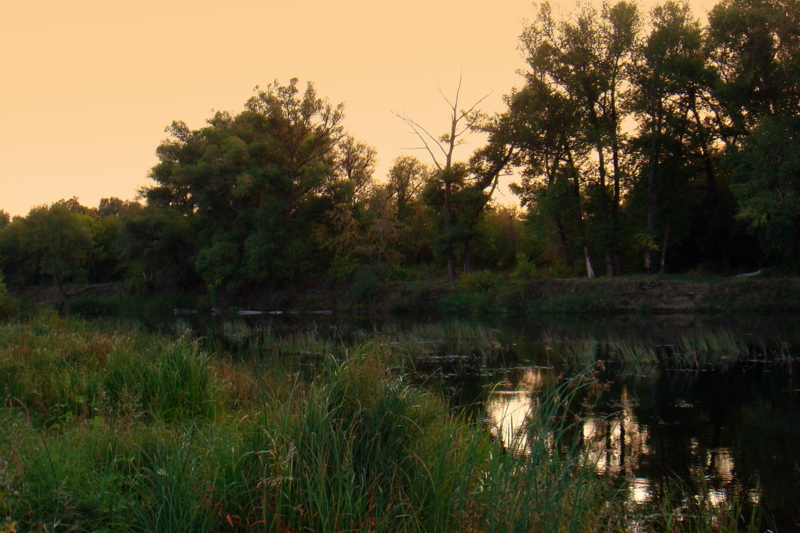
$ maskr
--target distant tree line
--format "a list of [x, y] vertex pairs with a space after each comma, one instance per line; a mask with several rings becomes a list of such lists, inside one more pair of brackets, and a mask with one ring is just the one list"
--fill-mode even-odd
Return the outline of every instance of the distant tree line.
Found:
[[[633, 1], [624, 0], [595, 9], [587, 6], [566, 18], [556, 18], [546, 1], [520, 37], [528, 66], [523, 85], [506, 96], [506, 111], [490, 116], [450, 100], [451, 122], [441, 136], [408, 117], [401, 117], [414, 129], [430, 157], [397, 156], [386, 177], [375, 178], [376, 150], [344, 130], [344, 108], [318, 96], [313, 85], [274, 83], [257, 90], [238, 115], [219, 111], [199, 130], [175, 121], [157, 152], [159, 162], [134, 203], [109, 197], [92, 209], [72, 199], [34, 208], [24, 217], [11, 218], [0, 210], [0, 268], [7, 284], [24, 285], [124, 281], [135, 291], [207, 291], [216, 297], [328, 283], [372, 284], [437, 271], [452, 278], [475, 269], [511, 272], [524, 277], [698, 271], [729, 274], [769, 266], [796, 271], [800, 248], [800, 0], [723, 0], [711, 10], [706, 26], [693, 17], [687, 3], [669, 0], [644, 15]], [[522, 208], [505, 207], [491, 200], [500, 177], [514, 171], [520, 179], [511, 187]], [[469, 132], [483, 132], [488, 140], [465, 161], [457, 161], [454, 149]]]

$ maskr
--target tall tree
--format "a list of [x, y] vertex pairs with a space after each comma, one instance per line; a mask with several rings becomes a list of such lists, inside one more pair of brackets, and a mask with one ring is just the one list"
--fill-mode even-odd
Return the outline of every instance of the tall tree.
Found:
[[499, 119], [496, 131], [490, 137], [490, 144], [498, 142], [513, 147], [511, 162], [522, 169], [520, 183], [511, 185], [511, 190], [520, 197], [521, 204], [543, 220], [549, 221], [562, 258], [570, 271], [574, 268], [573, 248], [579, 248], [585, 259], [588, 277], [595, 277], [584, 222], [583, 190], [585, 184], [575, 162], [585, 151], [577, 134], [579, 130], [579, 114], [566, 96], [559, 92], [542, 77], [529, 73], [523, 88], [506, 97], [508, 109]]
[[468, 108], [459, 108], [462, 80], [460, 79], [453, 100], [443, 96], [450, 109], [449, 131], [439, 136], [435, 136], [413, 119], [405, 115], [397, 115], [410, 126], [430, 156], [436, 171], [429, 180], [426, 195], [429, 202], [441, 202], [442, 214], [442, 230], [437, 237], [446, 260], [449, 280], [454, 280], [456, 273], [456, 251], [460, 248], [462, 255], [462, 265], [465, 271], [469, 271], [471, 242], [477, 221], [497, 185], [497, 179], [510, 161], [510, 155], [499, 157], [495, 146], [488, 146], [475, 153], [469, 163], [454, 160], [455, 148], [465, 141], [464, 137], [471, 131], [484, 128], [476, 127], [476, 121], [481, 114], [476, 110], [486, 97], [481, 98]]
[[288, 85], [271, 84], [248, 100], [244, 111], [236, 115], [217, 113], [201, 130], [190, 130], [184, 123], [176, 122], [168, 130], [172, 136], [157, 149], [160, 161], [150, 173], [155, 185], [143, 190], [149, 204], [175, 210], [197, 220], [197, 268], [210, 287], [240, 288], [243, 283], [278, 283], [324, 271], [328, 257], [321, 242], [330, 219], [327, 213], [339, 204], [351, 206], [354, 193], [363, 189], [370, 179], [375, 159], [374, 149], [346, 135], [342, 123], [344, 116], [342, 105], [334, 106], [318, 96], [311, 83], [302, 94], [294, 78]]
[[[633, 199], [646, 198], [645, 230], [636, 234], [637, 245], [644, 253], [644, 270], [649, 273], [654, 269], [653, 252], [660, 248], [662, 252], [660, 270], [664, 270], [666, 257], [673, 221], [687, 218], [687, 207], [693, 202], [689, 192], [698, 161], [704, 169], [707, 194], [702, 196], [713, 198], [711, 209], [719, 209], [716, 181], [712, 152], [713, 134], [702, 117], [708, 114], [701, 101], [708, 101], [708, 95], [703, 91], [710, 77], [706, 64], [707, 58], [703, 45], [701, 29], [698, 21], [692, 17], [688, 4], [670, 0], [652, 10], [649, 22], [650, 32], [637, 49], [638, 53], [630, 71], [633, 88], [630, 104], [639, 122], [638, 136], [632, 143], [644, 155], [639, 168], [640, 180], [633, 185]], [[661, 232], [655, 231], [658, 219]], [[701, 191], [696, 189], [695, 200]]]
[[[593, 152], [592, 158], [581, 160], [573, 156], [572, 161], [576, 169], [592, 179], [586, 193], [595, 195], [596, 217], [609, 274], [619, 274], [621, 270], [620, 247], [620, 208], [622, 194], [625, 186], [624, 137], [622, 126], [626, 118], [625, 108], [621, 100], [627, 84], [624, 68], [632, 56], [640, 25], [638, 10], [633, 2], [621, 1], [612, 5], [604, 3], [601, 14], [586, 5], [573, 20], [555, 20], [548, 2], [541, 4], [538, 17], [523, 33], [522, 42], [530, 69], [529, 79], [534, 79], [565, 99], [579, 117], [580, 129], [571, 132], [573, 150], [581, 149], [584, 156], [589, 147]], [[579, 160], [584, 168], [576, 166]]]
[[415, 157], [402, 154], [395, 159], [389, 171], [386, 191], [389, 195], [389, 199], [396, 207], [397, 228], [395, 244], [399, 253], [407, 265], [425, 263], [432, 260], [432, 216], [428, 211], [428, 207], [423, 201], [422, 195], [425, 184], [429, 182], [435, 174], [433, 169]]
[[352, 184], [354, 201], [367, 195], [373, 176], [377, 159], [377, 152], [375, 148], [363, 142], [357, 140], [352, 136], [346, 135], [338, 145], [337, 165], [341, 178]]
[[455, 279], [456, 269], [456, 238], [453, 227], [454, 223], [453, 190], [462, 183], [467, 174], [466, 164], [454, 160], [455, 148], [464, 142], [464, 137], [470, 130], [469, 117], [485, 98], [480, 99], [468, 109], [459, 109], [459, 103], [462, 81], [460, 78], [453, 101], [442, 94], [450, 109], [450, 119], [449, 128], [447, 132], [438, 136], [432, 134], [423, 126], [407, 115], [396, 115], [412, 128], [414, 133], [422, 143], [436, 169], [436, 174], [431, 183], [441, 183], [443, 195], [443, 218], [442, 231], [439, 239], [442, 245], [447, 267], [448, 276], [451, 281]]
[[404, 218], [409, 215], [408, 210], [417, 197], [423, 185], [430, 173], [429, 167], [414, 157], [406, 155], [402, 155], [397, 157], [390, 168], [388, 175], [388, 183], [389, 193], [396, 203], [399, 217]]
[[731, 124], [728, 134], [735, 142], [759, 125], [763, 117], [796, 115], [800, 106], [800, 16], [800, 0], [723, 0], [710, 11], [708, 32], [710, 51], [718, 77], [714, 90], [717, 98], [722, 104]]
[[796, 0], [723, 0], [709, 13], [709, 42], [718, 78], [714, 91], [731, 125], [725, 163], [732, 173], [732, 189], [739, 203], [737, 216], [757, 235], [769, 259], [789, 266], [800, 256], [797, 234], [800, 223], [798, 200], [800, 196], [800, 87], [800, 2]]

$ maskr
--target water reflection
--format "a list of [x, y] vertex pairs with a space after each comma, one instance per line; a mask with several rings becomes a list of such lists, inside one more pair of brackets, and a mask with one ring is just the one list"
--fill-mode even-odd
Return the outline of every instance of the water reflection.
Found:
[[534, 393], [541, 388], [550, 377], [546, 369], [533, 367], [516, 370], [495, 385], [490, 393], [486, 406], [486, 420], [493, 429], [493, 433], [503, 444], [507, 448], [523, 452], [528, 448], [528, 435], [524, 430], [526, 422], [536, 407], [536, 397]]
[[[773, 494], [776, 488], [756, 483], [756, 475], [769, 475], [763, 465], [738, 464], [748, 460], [749, 439], [758, 439], [756, 446], [762, 454], [770, 449], [775, 456], [772, 460], [783, 460], [787, 469], [798, 472], [798, 450], [788, 442], [764, 442], [765, 435], [754, 435], [738, 412], [751, 412], [754, 382], [752, 375], [745, 379], [750, 370], [739, 371], [745, 375], [714, 375], [708, 372], [659, 372], [654, 375], [623, 378], [613, 374], [606, 375], [608, 386], [597, 401], [592, 404], [576, 429], [585, 451], [586, 461], [602, 474], [611, 476], [625, 484], [625, 497], [630, 505], [659, 505], [666, 499], [671, 500], [678, 517], [691, 506], [685, 499], [674, 499], [678, 493], [671, 485], [676, 477], [683, 480], [683, 488], [693, 491], [692, 505], [719, 509], [762, 502], [766, 493], [770, 502], [781, 501]], [[508, 448], [523, 452], [529, 446], [525, 423], [538, 407], [537, 392], [555, 380], [557, 371], [551, 368], [532, 367], [516, 369], [497, 376], [489, 390], [486, 403], [486, 419], [495, 429], [497, 438]], [[792, 504], [785, 510], [773, 503], [770, 507], [777, 523], [794, 525]], [[784, 498], [800, 494], [796, 477], [782, 489]], [[744, 394], [740, 388], [742, 383], [749, 383], [750, 394]], [[773, 372], [757, 373], [771, 380]], [[796, 401], [792, 407], [794, 414], [800, 414]], [[763, 416], [766, 408], [763, 404], [757, 412]], [[793, 433], [791, 442], [798, 443], [798, 435]]]
[[[523, 428], [526, 417], [536, 413], [538, 392], [561, 376], [602, 359], [618, 361], [598, 378], [607, 387], [590, 401], [591, 407], [576, 430], [593, 468], [624, 483], [630, 505], [656, 505], [675, 493], [668, 480], [679, 478], [705, 506], [723, 507], [744, 499], [753, 503], [759, 502], [774, 516], [777, 531], [800, 530], [800, 379], [795, 367], [800, 345], [800, 317], [741, 316], [732, 318], [670, 315], [666, 317], [624, 316], [611, 318], [603, 317], [560, 316], [555, 320], [526, 320], [521, 323], [439, 323], [428, 318], [423, 325], [392, 320], [378, 325], [364, 317], [352, 321], [335, 315], [316, 317], [311, 325], [295, 316], [269, 322], [238, 319], [236, 324], [218, 324], [203, 334], [232, 352], [293, 354], [302, 361], [350, 342], [362, 342], [378, 335], [398, 352], [415, 357], [411, 370], [418, 372], [420, 383], [442, 385], [442, 391], [450, 395], [453, 406], [485, 415], [504, 444], [523, 450], [531, 445]], [[675, 507], [685, 507], [689, 504], [676, 497]], [[267, 340], [279, 336], [279, 344]]]
[[528, 447], [527, 435], [523, 428], [532, 408], [532, 399], [528, 392], [505, 392], [495, 391], [490, 395], [490, 399], [486, 409], [487, 422], [491, 425], [494, 437], [499, 438], [505, 448], [512, 448], [524, 451]]
[[641, 426], [634, 411], [636, 403], [631, 397], [626, 387], [623, 387], [619, 402], [620, 409], [615, 415], [608, 417], [589, 416], [583, 424], [584, 445], [588, 448], [588, 454], [590, 461], [600, 473], [618, 475], [623, 474], [628, 477], [632, 476], [635, 466], [641, 462], [642, 456], [654, 454], [649, 445], [649, 433], [646, 426]]
[[651, 488], [651, 480], [644, 478], [634, 477], [628, 480], [628, 500], [631, 502], [640, 504], [650, 502], [653, 500], [653, 496]]

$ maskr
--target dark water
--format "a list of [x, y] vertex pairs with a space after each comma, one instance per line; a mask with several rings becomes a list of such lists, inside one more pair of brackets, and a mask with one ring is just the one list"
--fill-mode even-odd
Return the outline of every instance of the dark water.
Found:
[[[718, 506], [739, 504], [747, 509], [749, 503], [759, 502], [769, 515], [767, 526], [774, 531], [795, 531], [800, 529], [800, 404], [797, 378], [788, 365], [746, 364], [721, 372], [707, 370], [687, 372], [659, 369], [653, 375], [620, 377], [616, 372], [607, 372], [599, 379], [608, 385], [580, 424], [583, 443], [589, 450], [589, 461], [601, 472], [626, 482], [628, 501], [641, 504], [661, 501], [672, 487], [671, 480], [680, 479], [700, 497]], [[504, 374], [503, 391], [489, 393], [486, 408], [489, 417], [503, 432], [503, 439], [510, 439], [523, 421], [538, 388], [552, 378], [553, 369], [520, 368]]]
[[797, 374], [800, 351], [800, 317], [739, 317], [735, 319], [674, 316], [666, 317], [620, 317], [616, 319], [594, 319], [586, 316], [572, 324], [565, 320], [518, 325], [500, 330], [518, 341], [505, 361], [506, 369], [492, 369], [461, 383], [462, 400], [480, 397], [479, 389], [489, 390], [483, 398], [487, 415], [505, 440], [511, 440], [531, 408], [538, 388], [571, 372], [546, 347], [577, 346], [600, 361], [608, 353], [607, 342], [640, 346], [673, 346], [676, 339], [722, 338], [738, 345], [736, 358], [723, 355], [695, 368], [678, 368], [667, 360], [644, 367], [607, 363], [595, 376], [601, 387], [595, 387], [580, 427], [581, 438], [594, 468], [624, 483], [630, 503], [646, 505], [677, 495], [673, 481], [678, 479], [698, 497], [715, 506], [739, 506], [745, 514], [756, 501], [767, 514], [764, 530], [800, 532], [800, 378]]
[[[508, 320], [480, 321], [437, 330], [434, 317], [397, 318], [296, 316], [270, 320], [273, 331], [304, 331], [311, 327], [318, 335], [329, 335], [341, 342], [382, 331], [410, 332], [413, 336], [457, 337], [425, 340], [441, 343], [438, 351], [424, 355], [415, 367], [418, 372], [436, 374], [443, 391], [451, 395], [455, 406], [480, 412], [496, 428], [499, 437], [510, 442], [533, 405], [538, 390], [586, 365], [609, 358], [609, 346], [655, 347], [659, 361], [653, 365], [602, 364], [594, 376], [596, 383], [577, 431], [593, 467], [618, 481], [631, 505], [646, 505], [675, 495], [675, 478], [696, 497], [716, 506], [740, 505], [745, 513], [755, 501], [766, 511], [765, 531], [800, 531], [800, 380], [796, 373], [800, 359], [800, 317], [739, 316], [734, 317], [656, 316], [605, 317], [571, 316], [522, 321]], [[714, 339], [723, 339], [714, 349], [729, 351], [687, 366], [675, 364], [667, 357], [682, 338], [707, 346]], [[478, 335], [471, 349], [467, 332], [473, 328], [490, 332], [496, 349], [487, 349], [485, 335]], [[569, 357], [580, 359], [570, 365]]]

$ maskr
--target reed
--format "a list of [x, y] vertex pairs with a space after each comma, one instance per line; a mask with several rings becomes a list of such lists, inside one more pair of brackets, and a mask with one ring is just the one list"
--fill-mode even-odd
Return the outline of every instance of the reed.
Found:
[[791, 358], [786, 343], [776, 342], [768, 346], [763, 343], [757, 345], [749, 344], [742, 338], [729, 331], [701, 331], [688, 334], [679, 335], [671, 343], [665, 343], [654, 340], [631, 340], [613, 336], [601, 339], [590, 337], [575, 339], [565, 339], [556, 334], [545, 334], [540, 343], [542, 351], [561, 362], [580, 369], [599, 361], [614, 363], [638, 372], [647, 372], [659, 366], [676, 369], [724, 368], [732, 364], [753, 360], [786, 360]]

